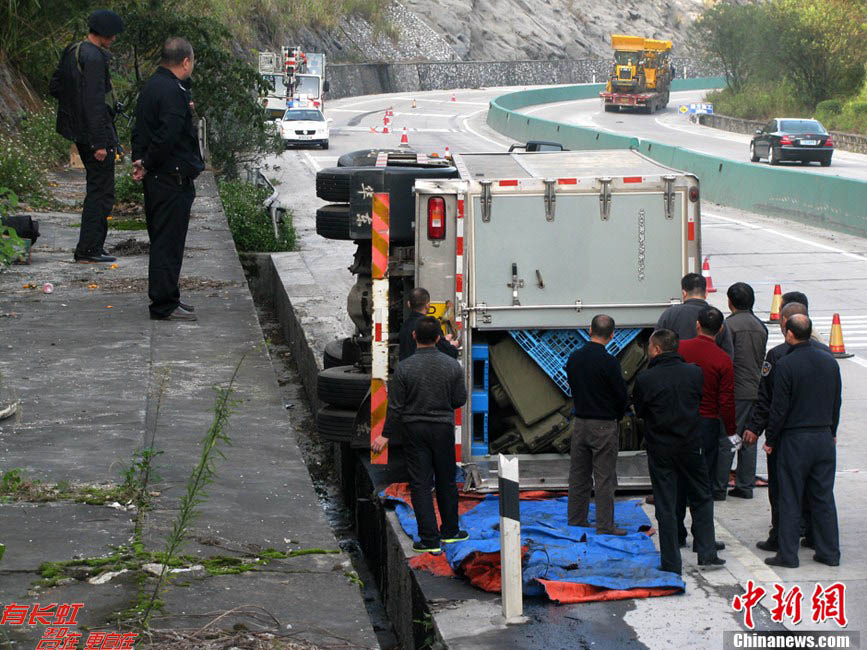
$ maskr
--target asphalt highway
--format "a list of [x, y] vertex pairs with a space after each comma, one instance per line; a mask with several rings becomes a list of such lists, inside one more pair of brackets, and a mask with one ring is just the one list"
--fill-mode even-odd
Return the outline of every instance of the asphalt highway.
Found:
[[[811, 561], [812, 552], [802, 548], [800, 569], [772, 569], [754, 543], [765, 537], [770, 516], [765, 489], [757, 489], [754, 500], [729, 499], [716, 505], [717, 538], [727, 544], [725, 569], [717, 571], [699, 571], [694, 553], [684, 550], [686, 593], [677, 597], [553, 607], [534, 605], [534, 616], [546, 621], [573, 619], [587, 622], [588, 644], [600, 630], [618, 629], [619, 647], [652, 648], [723, 648], [722, 632], [743, 629], [742, 616], [731, 608], [732, 596], [740, 594], [749, 579], [761, 584], [772, 594], [774, 583], [789, 587], [797, 584], [810, 595], [815, 584], [845, 581], [850, 632], [867, 629], [867, 548], [859, 538], [867, 523], [864, 495], [867, 490], [867, 444], [862, 425], [867, 413], [867, 240], [707, 203], [702, 206], [702, 252], [710, 257], [712, 278], [719, 291], [710, 295], [711, 302], [726, 311], [725, 288], [735, 281], [747, 281], [757, 290], [756, 314], [766, 317], [775, 285], [806, 292], [819, 331], [828, 336], [832, 314], [841, 313], [846, 347], [857, 356], [840, 362], [844, 383], [844, 405], [839, 437], [836, 493], [843, 555], [841, 567], [831, 568]], [[328, 101], [325, 115], [332, 119], [330, 150], [290, 150], [268, 161], [275, 169], [267, 173], [281, 182], [278, 188], [286, 205], [306, 206], [295, 216], [302, 227], [299, 246], [320, 256], [346, 256], [344, 267], [351, 263], [351, 249], [336, 241], [333, 248], [310, 229], [311, 211], [322, 202], [315, 198], [314, 177], [316, 170], [335, 165], [339, 154], [359, 149], [397, 147], [404, 126], [412, 148], [425, 154], [470, 151], [504, 151], [512, 141], [486, 127], [485, 116], [489, 99], [514, 89], [457, 90], [451, 91], [359, 97]], [[684, 146], [745, 162], [749, 137], [693, 125], [676, 111], [677, 104], [701, 100], [700, 93], [674, 93], [669, 110], [652, 115], [604, 114], [598, 99], [526, 108], [535, 115]], [[867, 180], [867, 157], [837, 151], [831, 168], [793, 166], [801, 173], [846, 175]], [[809, 623], [809, 595], [804, 604], [807, 623], [785, 625], [792, 630], [835, 629], [836, 624]], [[770, 596], [765, 596], [758, 629], [780, 628], [769, 620]], [[385, 109], [395, 111], [390, 134], [381, 134]], [[777, 327], [770, 324], [771, 346], [783, 340]], [[521, 647], [555, 647], [528, 637]], [[350, 283], [349, 273], [335, 275], [335, 283]], [[759, 474], [765, 471], [764, 452], [760, 452]]]

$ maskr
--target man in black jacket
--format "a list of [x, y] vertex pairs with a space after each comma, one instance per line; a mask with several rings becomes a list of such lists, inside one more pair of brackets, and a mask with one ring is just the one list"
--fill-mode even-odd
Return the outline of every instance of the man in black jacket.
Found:
[[113, 121], [117, 105], [113, 91], [109, 69], [110, 55], [108, 50], [124, 27], [122, 19], [111, 10], [99, 10], [92, 13], [88, 19], [89, 33], [86, 40], [67, 46], [50, 82], [50, 92], [58, 101], [56, 132], [75, 143], [86, 172], [86, 196], [83, 205], [79, 240], [74, 253], [74, 261], [81, 263], [114, 262], [115, 258], [108, 255], [104, 249], [107, 232], [107, 219], [114, 205], [114, 173], [115, 153], [118, 141]]
[[692, 527], [699, 566], [716, 566], [726, 563], [718, 555], [716, 550], [711, 487], [702, 455], [699, 434], [700, 413], [699, 409], [703, 391], [703, 375], [700, 367], [686, 363], [677, 353], [679, 339], [675, 332], [663, 329], [653, 332], [648, 344], [649, 366], [637, 376], [633, 391], [633, 400], [638, 415], [644, 419], [649, 468], [659, 531], [661, 570], [681, 573], [682, 564], [679, 546], [676, 507], [679, 480], [685, 485], [693, 521]]
[[836, 438], [841, 406], [841, 377], [837, 360], [811, 344], [812, 324], [808, 316], [797, 314], [788, 318], [786, 325], [786, 341], [791, 348], [777, 365], [766, 437], [765, 450], [770, 457], [777, 454], [779, 526], [777, 555], [764, 560], [769, 565], [794, 568], [799, 566], [798, 551], [799, 531], [803, 498], [809, 499], [815, 548], [814, 561], [838, 567], [840, 559], [838, 522], [833, 493], [836, 465]]
[[590, 494], [595, 482], [595, 530], [601, 534], [625, 535], [628, 531], [616, 527], [614, 519], [614, 495], [617, 484], [616, 465], [619, 448], [618, 421], [623, 417], [628, 405], [627, 387], [618, 360], [605, 349], [615, 332], [615, 321], [609, 316], [600, 313], [591, 320], [590, 341], [582, 347], [572, 352], [567, 361], [566, 372], [574, 405], [575, 416], [571, 441], [568, 504], [568, 522], [570, 526], [589, 527], [588, 517]]
[[170, 37], [163, 45], [160, 65], [143, 89], [136, 110], [136, 120], [132, 135], [133, 179], [144, 182], [145, 210], [150, 241], [149, 279], [150, 314], [152, 319], [195, 321], [197, 317], [192, 306], [180, 301], [179, 279], [192, 204], [195, 198], [194, 180], [204, 168], [192, 115], [188, 90], [183, 84], [190, 79], [195, 61], [192, 46], [184, 38]]
[[[406, 429], [405, 454], [413, 507], [418, 527], [419, 540], [413, 544], [413, 551], [441, 553], [441, 544], [466, 540], [469, 534], [459, 529], [458, 508], [458, 496], [455, 479], [454, 411], [466, 403], [467, 391], [462, 367], [456, 360], [439, 352], [436, 346], [441, 337], [440, 323], [436, 318], [425, 316], [418, 320], [414, 333], [417, 349], [413, 355], [398, 364], [388, 395], [388, 420], [398, 419]], [[438, 530], [431, 492], [434, 484], [442, 524]], [[388, 443], [388, 438], [381, 436], [371, 444], [374, 451], [381, 451]]]
[[[669, 329], [675, 332], [681, 341], [691, 339], [697, 336], [696, 324], [699, 313], [709, 306], [707, 299], [707, 279], [697, 273], [689, 273], [681, 279], [682, 304], [675, 304], [665, 310], [660, 317], [657, 324], [657, 329]], [[718, 345], [731, 357], [733, 356], [733, 345], [731, 335], [727, 327], [723, 327], [715, 338]]]

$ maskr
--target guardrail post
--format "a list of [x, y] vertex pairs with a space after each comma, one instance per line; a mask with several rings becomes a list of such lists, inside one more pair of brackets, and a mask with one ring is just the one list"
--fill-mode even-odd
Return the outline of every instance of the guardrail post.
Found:
[[498, 471], [500, 518], [501, 578], [502, 610], [506, 624], [516, 624], [526, 622], [527, 618], [523, 616], [521, 539], [519, 485], [519, 462], [517, 457], [509, 458], [499, 453], [498, 458]]

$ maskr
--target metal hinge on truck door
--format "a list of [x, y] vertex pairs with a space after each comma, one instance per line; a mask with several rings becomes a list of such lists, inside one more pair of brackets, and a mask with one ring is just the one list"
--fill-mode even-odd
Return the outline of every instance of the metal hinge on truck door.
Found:
[[491, 193], [491, 187], [492, 181], [486, 180], [480, 181], [482, 191], [480, 200], [482, 215], [482, 222], [489, 222], [491, 217], [492, 198]]
[[677, 177], [673, 175], [662, 176], [665, 183], [664, 200], [666, 218], [670, 220], [674, 218], [674, 208], [675, 198], [674, 183]]
[[546, 218], [547, 221], [553, 221], [555, 216], [556, 192], [555, 194], [556, 183], [556, 179], [545, 179], [543, 181], [545, 185], [545, 193], [544, 198]]
[[612, 181], [612, 177], [601, 177], [597, 179], [602, 186], [599, 198], [600, 204], [600, 216], [603, 221], [607, 221], [610, 217], [611, 195], [610, 185]]

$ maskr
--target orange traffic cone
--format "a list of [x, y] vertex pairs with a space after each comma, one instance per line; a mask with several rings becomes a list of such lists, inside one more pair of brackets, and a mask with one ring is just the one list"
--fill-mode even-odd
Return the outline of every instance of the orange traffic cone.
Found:
[[454, 92], [453, 92], [451, 97], [451, 101], [454, 102], [456, 102], [456, 96]]
[[383, 125], [383, 129], [382, 133], [384, 134], [388, 134], [389, 132], [389, 126], [390, 120], [387, 114], [384, 117]]
[[403, 127], [403, 129], [400, 142], [400, 146], [404, 146], [408, 147], [409, 145], [407, 131], [406, 127]]
[[450, 151], [448, 145], [446, 145], [445, 148], [444, 157], [447, 158], [451, 156]]
[[841, 323], [839, 314], [835, 313], [833, 316], [829, 347], [832, 353], [835, 358], [849, 358], [855, 355], [846, 352], [843, 340]]
[[702, 268], [702, 276], [706, 277], [707, 285], [706, 293], [712, 293], [718, 291], [713, 285], [712, 278], [710, 272], [709, 257], [705, 257]]
[[774, 291], [769, 319], [765, 322], [772, 323], [776, 323], [780, 321], [780, 312], [782, 301], [781, 285], [775, 284]]
[[417, 108], [416, 101], [416, 100], [414, 97], [412, 100], [412, 105], [410, 106], [414, 109]]

